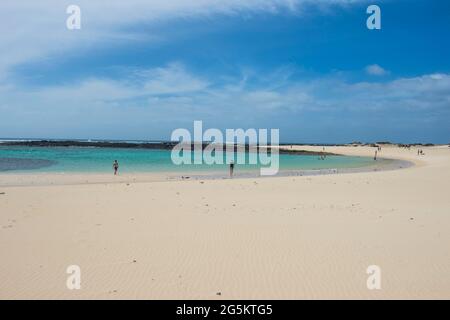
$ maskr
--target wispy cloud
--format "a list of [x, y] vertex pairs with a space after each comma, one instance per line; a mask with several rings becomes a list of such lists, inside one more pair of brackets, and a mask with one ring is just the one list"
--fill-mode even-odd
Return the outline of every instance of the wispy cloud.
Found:
[[386, 70], [377, 64], [371, 64], [373, 65], [368, 65], [365, 69], [366, 73], [373, 76], [383, 76], [389, 74], [390, 72]]
[[[13, 66], [26, 62], [30, 62], [76, 51], [91, 50], [99, 46], [139, 41], [161, 41], [158, 28], [151, 29], [154, 33], [148, 33], [148, 27], [171, 19], [211, 17], [218, 15], [233, 15], [265, 12], [272, 14], [279, 14], [283, 12], [297, 13], [306, 6], [321, 6], [348, 5], [365, 0], [217, 0], [198, 0], [194, 1], [176, 0], [113, 0], [103, 1], [77, 0], [76, 4], [80, 6], [82, 11], [82, 31], [67, 31], [65, 22], [67, 18], [66, 9], [74, 1], [62, 0], [23, 0], [21, 1], [0, 1], [0, 27], [4, 30], [14, 30], [14, 32], [0, 32], [0, 74], [4, 77], [6, 72]], [[143, 24], [147, 27], [145, 32], [135, 27]]]
[[[409, 78], [400, 78], [386, 82], [363, 82], [351, 83], [342, 78], [329, 76], [306, 81], [285, 81], [290, 75], [277, 72], [270, 74], [258, 74], [229, 77], [227, 81], [218, 82], [217, 78], [204, 78], [190, 72], [180, 63], [174, 63], [162, 68], [149, 69], [138, 72], [132, 71], [121, 80], [109, 79], [90, 79], [74, 84], [36, 88], [27, 92], [10, 86], [1, 88], [0, 105], [3, 114], [0, 124], [5, 133], [12, 123], [17, 128], [25, 124], [22, 120], [30, 121], [34, 115], [40, 119], [34, 127], [47, 128], [49, 136], [57, 123], [68, 123], [75, 128], [89, 128], [90, 132], [100, 132], [111, 126], [133, 130], [140, 125], [150, 127], [166, 123], [167, 130], [196, 119], [218, 123], [225, 126], [230, 123], [244, 127], [259, 122], [270, 122], [274, 117], [283, 119], [287, 124], [295, 118], [306, 119], [310, 113], [321, 114], [327, 118], [334, 117], [338, 121], [345, 112], [363, 116], [368, 123], [371, 114], [394, 118], [417, 115], [414, 123], [420, 123], [430, 117], [448, 118], [450, 113], [450, 74], [432, 74]], [[417, 111], [426, 111], [425, 116]]]
[[193, 92], [197, 92], [205, 89], [208, 87], [209, 83], [197, 76], [193, 76], [185, 70], [184, 66], [178, 63], [174, 63], [165, 68], [159, 68], [141, 71], [139, 73], [140, 77], [144, 80], [143, 90], [146, 94], [153, 95], [151, 94], [158, 95], [179, 94]]
[[[82, 31], [68, 31], [65, 26], [66, 8], [72, 1], [48, 0], [0, 1], [0, 28], [14, 32], [0, 32], [0, 136], [27, 136], [79, 137], [81, 133], [94, 137], [110, 137], [111, 132], [117, 138], [137, 137], [166, 138], [174, 127], [184, 126], [196, 119], [208, 121], [217, 126], [266, 127], [290, 128], [294, 135], [309, 126], [317, 127], [316, 133], [333, 128], [344, 131], [356, 123], [360, 126], [351, 133], [356, 138], [379, 119], [385, 131], [402, 126], [407, 130], [428, 126], [428, 132], [440, 130], [440, 136], [450, 135], [448, 127], [442, 125], [450, 116], [450, 76], [445, 65], [441, 68], [434, 66], [411, 71], [415, 76], [406, 77], [377, 64], [369, 65], [364, 69], [366, 81], [351, 82], [349, 73], [327, 73], [328, 66], [316, 74], [317, 64], [304, 67], [311, 72], [304, 77], [296, 77], [298, 73], [294, 66], [275, 69], [277, 61], [286, 61], [273, 54], [272, 64], [248, 66], [248, 59], [233, 58], [223, 63], [232, 67], [215, 66], [201, 73], [191, 71], [190, 66], [198, 69], [205, 57], [194, 58], [181, 53], [166, 57], [157, 51], [159, 61], [147, 63], [150, 58], [142, 63], [133, 61], [127, 57], [118, 65], [105, 64], [106, 68], [121, 70], [110, 75], [89, 69], [97, 60], [90, 60], [90, 53], [105, 48], [114, 55], [116, 46], [121, 46], [117, 54], [128, 53], [127, 48], [144, 47], [150, 51], [161, 41], [174, 41], [164, 30], [174, 21], [196, 19], [214, 20], [223, 17], [258, 17], [264, 19], [269, 15], [294, 15], [301, 20], [303, 13], [311, 8], [320, 13], [335, 6], [342, 7], [368, 2], [364, 0], [208, 0], [189, 1], [179, 0], [149, 1], [145, 0], [75, 1], [82, 8]], [[20, 76], [31, 77], [30, 71], [34, 62], [55, 62], [69, 54], [83, 58], [83, 69], [72, 79], [64, 80], [64, 72], [75, 70], [74, 66], [53, 66], [57, 80], [53, 81], [52, 74], [45, 77], [51, 81], [32, 86], [19, 83]], [[422, 70], [442, 70], [445, 72], [424, 74]], [[347, 70], [361, 74], [351, 63]], [[239, 65], [244, 71], [230, 74]], [[365, 64], [378, 61], [370, 56]], [[173, 60], [182, 60], [185, 64], [178, 62], [165, 64]], [[176, 47], [167, 46], [169, 50], [180, 50]], [[43, 74], [47, 71], [38, 66]], [[318, 46], [316, 53], [323, 49]]]

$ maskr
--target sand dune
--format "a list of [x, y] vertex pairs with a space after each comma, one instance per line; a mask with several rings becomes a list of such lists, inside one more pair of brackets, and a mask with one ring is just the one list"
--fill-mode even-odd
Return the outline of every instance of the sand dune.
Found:
[[[450, 298], [450, 147], [423, 148], [426, 156], [417, 156], [417, 151], [385, 146], [378, 156], [413, 161], [414, 167], [392, 171], [324, 175], [320, 176], [257, 178], [226, 180], [159, 181], [120, 180], [116, 183], [93, 179], [97, 183], [35, 186], [0, 186], [0, 299], [30, 298], [35, 299], [120, 299], [273, 299], [352, 298], [363, 299], [400, 298]], [[66, 286], [66, 268], [70, 265], [80, 265], [82, 290], [68, 290]], [[382, 270], [382, 290], [368, 290], [366, 268], [377, 264]], [[372, 156], [375, 149], [367, 147], [327, 147], [326, 151], [344, 154]], [[0, 176], [0, 180], [23, 179], [20, 175]], [[312, 150], [320, 147], [294, 147]]]

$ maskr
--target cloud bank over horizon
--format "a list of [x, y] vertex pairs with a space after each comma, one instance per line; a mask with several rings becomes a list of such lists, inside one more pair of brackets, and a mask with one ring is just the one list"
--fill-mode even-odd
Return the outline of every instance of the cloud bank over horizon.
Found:
[[[44, 134], [48, 128], [59, 127], [54, 137], [108, 138], [99, 133], [115, 128], [119, 134], [111, 138], [138, 137], [164, 139], [168, 136], [158, 136], [152, 129], [164, 123], [173, 127], [188, 126], [196, 119], [224, 129], [231, 121], [238, 127], [258, 127], [258, 123], [270, 125], [270, 121], [279, 118], [296, 116], [299, 132], [303, 131], [303, 119], [312, 114], [317, 116], [317, 126], [321, 127], [325, 125], [321, 118], [328, 122], [330, 115], [346, 117], [349, 113], [360, 123], [368, 120], [358, 118], [370, 117], [373, 123], [389, 121], [381, 115], [393, 113], [403, 114], [409, 124], [414, 123], [419, 127], [427, 123], [433, 123], [443, 116], [449, 118], [450, 84], [450, 74], [432, 74], [409, 78], [400, 78], [385, 82], [350, 82], [342, 76], [334, 75], [301, 81], [290, 79], [291, 70], [279, 70], [271, 74], [238, 75], [234, 78], [220, 79], [216, 77], [206, 78], [189, 72], [183, 64], [176, 62], [161, 68], [142, 70], [137, 73], [132, 71], [121, 79], [93, 78], [70, 84], [45, 87], [36, 87], [25, 92], [19, 87], [10, 86], [0, 87], [0, 111], [4, 116], [2, 129], [19, 135], [17, 123], [38, 129]], [[140, 130], [129, 135], [122, 127], [138, 123]], [[83, 132], [82, 135], [65, 135], [71, 127], [74, 132]], [[88, 134], [83, 130], [96, 127], [97, 133]], [[422, 116], [425, 111], [428, 117]]]
[[[358, 54], [358, 39], [374, 45], [398, 46], [398, 34], [389, 38], [388, 30], [376, 35], [354, 27], [364, 23], [364, 0], [313, 1], [309, 0], [233, 0], [229, 1], [203, 0], [188, 2], [179, 0], [157, 1], [76, 1], [82, 9], [82, 30], [72, 32], [65, 29], [65, 9], [70, 2], [43, 0], [0, 3], [0, 21], [14, 31], [0, 33], [0, 137], [140, 139], [168, 139], [172, 130], [181, 127], [191, 127], [193, 120], [203, 120], [207, 126], [221, 128], [279, 128], [283, 142], [350, 142], [354, 140], [449, 143], [450, 135], [450, 71], [448, 63], [439, 68], [424, 60], [417, 60], [417, 67], [413, 70], [401, 56], [411, 54], [407, 42], [395, 52]], [[348, 30], [355, 30], [354, 38], [348, 39]], [[264, 42], [264, 32], [272, 36]], [[333, 43], [333, 36], [343, 42]], [[325, 30], [334, 30], [332, 34], [324, 34]], [[349, 55], [341, 54], [341, 46]]]

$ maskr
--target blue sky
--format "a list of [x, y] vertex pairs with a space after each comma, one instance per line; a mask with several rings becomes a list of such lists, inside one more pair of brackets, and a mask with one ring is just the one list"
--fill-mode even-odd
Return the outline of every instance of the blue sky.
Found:
[[[175, 128], [192, 128], [193, 120], [204, 120], [204, 127], [229, 128], [279, 128], [282, 142], [322, 142], [385, 141], [450, 143], [450, 5], [449, 1], [401, 0], [370, 1], [360, 0], [253, 0], [143, 1], [87, 1], [27, 0], [19, 3], [0, 3], [0, 25], [4, 31], [0, 36], [0, 137], [140, 139], [168, 139]], [[66, 8], [70, 4], [79, 4], [82, 14], [82, 30], [70, 31], [65, 28]], [[366, 29], [366, 9], [369, 4], [379, 4], [382, 14], [382, 30]]]

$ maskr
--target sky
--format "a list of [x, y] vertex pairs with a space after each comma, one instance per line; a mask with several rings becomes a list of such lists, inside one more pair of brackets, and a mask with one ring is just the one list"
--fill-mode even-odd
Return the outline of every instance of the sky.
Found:
[[[169, 140], [173, 129], [182, 128], [193, 130], [193, 120], [202, 120], [204, 128], [233, 129], [280, 129], [280, 142], [319, 143], [335, 143], [388, 141], [407, 143], [450, 143], [450, 2], [446, 0], [166, 0], [21, 0], [23, 1], [0, 1], [0, 138], [33, 138]], [[73, 3], [81, 8], [81, 30], [68, 30], [66, 8]], [[381, 30], [368, 30], [366, 8], [373, 3], [381, 8]]]

